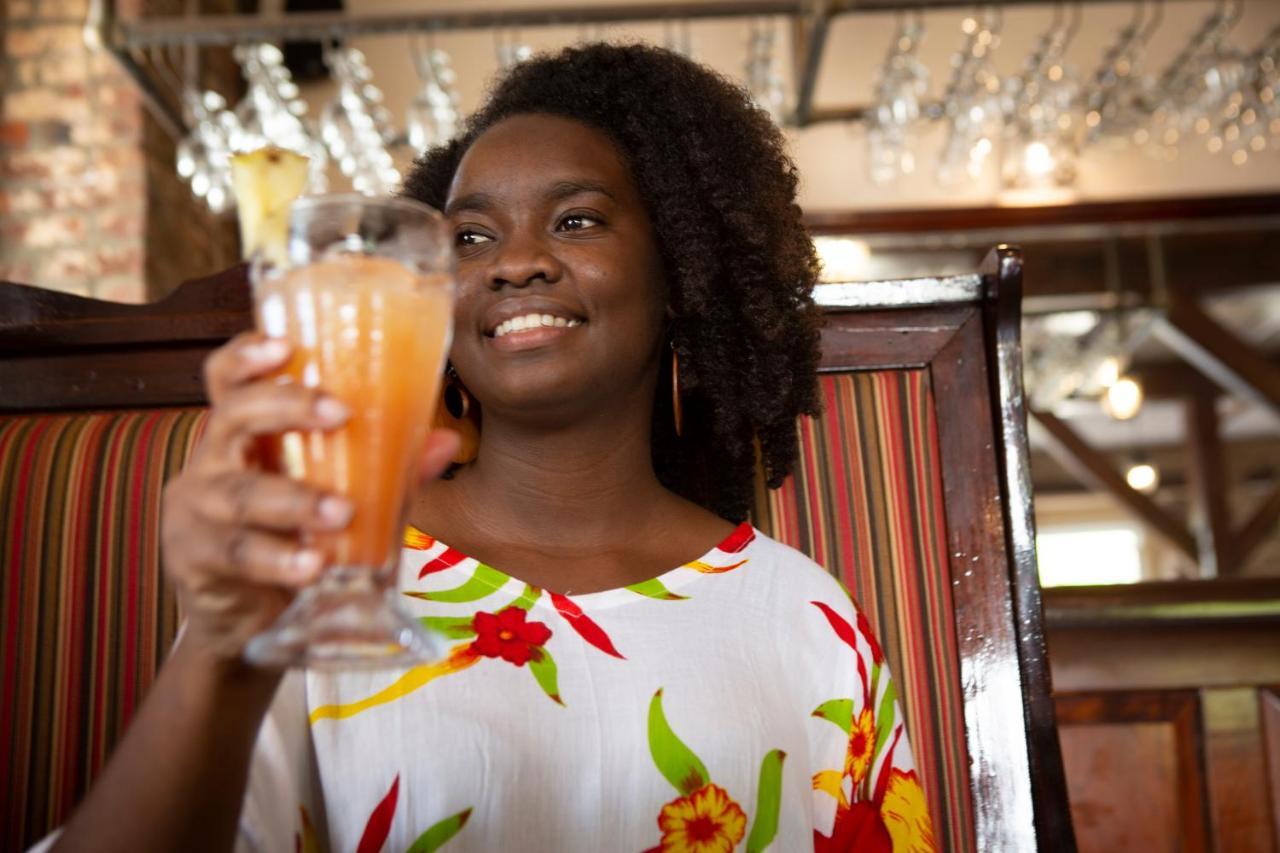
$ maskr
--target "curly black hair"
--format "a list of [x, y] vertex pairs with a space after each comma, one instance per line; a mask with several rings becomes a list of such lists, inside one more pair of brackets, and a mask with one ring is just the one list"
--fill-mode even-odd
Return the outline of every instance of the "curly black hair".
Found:
[[818, 413], [817, 374], [820, 317], [811, 295], [820, 267], [795, 200], [798, 176], [780, 131], [743, 89], [704, 66], [653, 46], [594, 43], [521, 62], [496, 83], [485, 103], [453, 141], [423, 153], [405, 183], [403, 194], [442, 209], [462, 155], [485, 130], [513, 115], [543, 113], [574, 119], [604, 132], [619, 148], [647, 207], [664, 267], [674, 316], [667, 333], [678, 356], [684, 433], [678, 438], [673, 425], [669, 370], [661, 371], [653, 415], [652, 459], [661, 484], [731, 521], [744, 521], [751, 509], [757, 465], [762, 465], [769, 488], [777, 488], [791, 470], [797, 453], [797, 415]]

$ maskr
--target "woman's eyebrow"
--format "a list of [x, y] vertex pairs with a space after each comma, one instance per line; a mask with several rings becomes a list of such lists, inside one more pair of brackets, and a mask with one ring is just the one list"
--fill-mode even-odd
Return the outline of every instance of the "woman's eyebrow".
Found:
[[[599, 193], [616, 202], [617, 198], [605, 184], [589, 180], [563, 180], [552, 184], [543, 195], [546, 200], [556, 202], [577, 195], [587, 193]], [[461, 196], [448, 202], [444, 211], [446, 215], [453, 215], [462, 211], [488, 212], [499, 206], [495, 197], [486, 192], [477, 192]]]
[[618, 201], [616, 197], [604, 184], [589, 180], [568, 180], [557, 182], [550, 187], [546, 194], [547, 199], [553, 201], [559, 201], [572, 196], [585, 193], [599, 193], [614, 201]]
[[488, 193], [478, 192], [462, 196], [451, 200], [447, 203], [444, 211], [445, 215], [451, 215], [464, 210], [483, 212], [496, 208], [496, 200]]

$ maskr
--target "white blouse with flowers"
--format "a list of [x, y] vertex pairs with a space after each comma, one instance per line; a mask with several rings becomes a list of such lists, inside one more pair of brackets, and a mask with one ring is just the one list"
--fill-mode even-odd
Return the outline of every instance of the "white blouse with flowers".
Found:
[[399, 578], [409, 611], [451, 639], [444, 660], [402, 671], [288, 674], [258, 738], [240, 830], [239, 849], [267, 851], [641, 851], [930, 851], [935, 844], [898, 703], [876, 639], [839, 582], [802, 555], [744, 524], [703, 558], [631, 587], [571, 597], [534, 588], [410, 529]]

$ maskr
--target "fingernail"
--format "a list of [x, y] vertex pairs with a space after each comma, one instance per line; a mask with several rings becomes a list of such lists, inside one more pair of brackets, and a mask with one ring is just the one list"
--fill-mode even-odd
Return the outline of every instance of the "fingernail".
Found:
[[349, 500], [335, 496], [327, 496], [320, 501], [318, 507], [318, 514], [325, 525], [334, 529], [344, 528], [351, 520], [354, 508]]
[[325, 396], [321, 396], [315, 405], [315, 412], [318, 418], [326, 424], [337, 425], [344, 423], [348, 419], [350, 412], [346, 405], [336, 398]]
[[292, 569], [295, 574], [303, 577], [312, 575], [320, 569], [323, 563], [323, 555], [317, 550], [307, 548], [295, 552], [292, 561]]

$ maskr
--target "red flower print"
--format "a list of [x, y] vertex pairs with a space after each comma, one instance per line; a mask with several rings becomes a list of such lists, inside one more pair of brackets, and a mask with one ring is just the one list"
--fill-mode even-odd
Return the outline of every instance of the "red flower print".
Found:
[[894, 853], [893, 840], [876, 805], [865, 800], [839, 810], [831, 836], [825, 836], [814, 829], [814, 853], [846, 853], [851, 850], [860, 853]]
[[658, 824], [663, 833], [661, 842], [657, 849], [663, 853], [731, 853], [744, 836], [746, 827], [746, 814], [724, 789], [710, 782], [686, 797], [681, 797], [666, 804], [659, 817]]
[[503, 659], [517, 666], [522, 666], [529, 662], [535, 648], [541, 647], [550, 639], [552, 632], [543, 622], [526, 622], [527, 612], [519, 607], [508, 607], [497, 613], [476, 612], [472, 625], [477, 635], [471, 647], [474, 651], [483, 656]]

